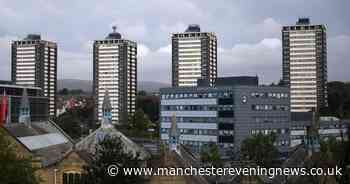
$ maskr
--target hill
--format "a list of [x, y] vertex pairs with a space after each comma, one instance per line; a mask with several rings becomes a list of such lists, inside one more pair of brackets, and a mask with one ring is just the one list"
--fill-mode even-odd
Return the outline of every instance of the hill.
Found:
[[[70, 90], [75, 89], [80, 89], [86, 92], [92, 92], [92, 81], [87, 80], [73, 79], [59, 79], [58, 82], [58, 90], [60, 90], [64, 88], [66, 88]], [[138, 84], [138, 90], [140, 91], [142, 90], [148, 92], [158, 92], [159, 90], [159, 88], [168, 87], [171, 85], [169, 84], [159, 82], [145, 81], [139, 81]]]

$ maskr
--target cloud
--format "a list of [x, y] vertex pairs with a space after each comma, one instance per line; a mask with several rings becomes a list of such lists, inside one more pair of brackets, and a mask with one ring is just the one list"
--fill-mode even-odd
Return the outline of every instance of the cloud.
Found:
[[167, 24], [161, 24], [159, 28], [164, 34], [168, 34], [170, 38], [170, 35], [171, 33], [182, 32], [186, 29], [187, 25], [182, 22], [178, 22], [174, 24], [169, 23]]
[[58, 53], [58, 65], [57, 63], [58, 69], [58, 78], [73, 79], [77, 79], [92, 80], [93, 74], [92, 67], [93, 63], [91, 54], [87, 54], [84, 52], [72, 52], [63, 50]]
[[165, 53], [165, 51], [167, 47], [161, 47], [161, 48], [154, 50], [150, 52], [146, 55], [138, 59], [138, 74], [139, 78], [138, 79], [142, 81], [154, 81], [166, 83], [170, 83], [171, 77], [171, 53], [167, 51]]
[[122, 35], [122, 37], [127, 39], [134, 40], [139, 42], [141, 41], [147, 36], [148, 32], [146, 25], [142, 22], [132, 22], [124, 20], [120, 20], [114, 20], [110, 25], [111, 29], [112, 27], [113, 26], [117, 26], [117, 32], [120, 32]]
[[18, 38], [14, 36], [6, 35], [7, 36], [0, 37], [0, 80], [10, 80], [11, 78], [11, 41], [13, 40], [17, 40]]
[[281, 70], [281, 47], [280, 42], [282, 25], [294, 24], [299, 16], [310, 16], [312, 24], [327, 24], [329, 80], [350, 80], [350, 74], [344, 66], [348, 66], [350, 25], [348, 21], [350, 13], [346, 8], [350, 6], [350, 1], [318, 1], [314, 0], [306, 2], [302, 0], [289, 1], [271, 0], [268, 3], [264, 1], [230, 1], [190, 0], [149, 0], [145, 1], [133, 0], [124, 1], [106, 0], [101, 3], [94, 0], [81, 0], [71, 1], [65, 0], [57, 1], [37, 0], [39, 1], [0, 0], [0, 75], [0, 79], [10, 79], [10, 39], [21, 39], [29, 33], [40, 33], [43, 39], [57, 41], [59, 48], [59, 78], [92, 79], [92, 44], [94, 40], [104, 39], [111, 31], [111, 25], [116, 25], [124, 38], [138, 42], [139, 80], [150, 80], [170, 82], [171, 70], [171, 33], [184, 31], [188, 24], [195, 23], [200, 24], [202, 31], [215, 32], [218, 38], [218, 59], [219, 75], [253, 75], [258, 74], [263, 82], [279, 81]]
[[274, 19], [275, 18], [267, 17], [269, 18], [265, 18], [262, 22], [257, 23], [259, 24], [253, 24], [249, 29], [248, 27], [247, 32], [246, 34], [252, 37], [257, 38], [280, 38], [281, 36], [280, 37], [282, 27], [283, 26]]
[[147, 56], [150, 52], [150, 50], [146, 45], [142, 44], [138, 44], [137, 49], [138, 58], [139, 57], [143, 57]]
[[[219, 76], [258, 75], [263, 84], [264, 83], [278, 82], [281, 76], [280, 72], [282, 63], [281, 62], [281, 40], [274, 38], [267, 38], [269, 39], [264, 39], [257, 43], [251, 44], [237, 44], [230, 48], [219, 48], [218, 59], [218, 69]], [[139, 75], [142, 79], [147, 81], [151, 80], [161, 82], [170, 83], [171, 77], [171, 45], [167, 45], [150, 52], [143, 57], [140, 57], [141, 62], [139, 62]]]
[[157, 52], [162, 53], [171, 54], [172, 48], [170, 43], [169, 45], [162, 47], [160, 47], [157, 51]]
[[221, 49], [220, 50], [218, 58], [218, 70], [219, 76], [228, 76], [247, 75], [251, 75], [253, 76], [258, 75], [261, 82], [264, 83], [269, 83], [279, 81], [281, 74], [281, 40], [274, 38], [268, 38], [260, 41], [260, 42], [252, 44], [238, 44], [234, 45], [231, 49], [227, 48]]
[[340, 36], [333, 37], [328, 39], [328, 73], [329, 81], [334, 80], [346, 81], [350, 81], [349, 71], [350, 65], [350, 54], [349, 50], [350, 46], [350, 36], [348, 35], [338, 35]]

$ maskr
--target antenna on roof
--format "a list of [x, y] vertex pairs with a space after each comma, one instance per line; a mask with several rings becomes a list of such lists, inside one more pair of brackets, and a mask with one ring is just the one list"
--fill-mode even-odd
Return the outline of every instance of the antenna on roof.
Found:
[[114, 34], [116, 32], [117, 26], [113, 25], [115, 26], [112, 26], [113, 32]]

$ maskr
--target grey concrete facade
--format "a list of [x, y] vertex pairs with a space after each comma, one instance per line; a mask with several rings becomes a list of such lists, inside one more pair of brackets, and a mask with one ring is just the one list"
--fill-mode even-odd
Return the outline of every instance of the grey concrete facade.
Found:
[[172, 34], [171, 41], [172, 39], [172, 86], [175, 87], [183, 86], [187, 87], [192, 86], [197, 86], [197, 79], [205, 79], [209, 81], [211, 85], [214, 83], [214, 80], [217, 76], [217, 39], [215, 34], [210, 32], [201, 32], [199, 25], [190, 25], [185, 32]]
[[327, 42], [326, 27], [323, 25], [313, 25], [308, 18], [300, 18], [296, 24], [291, 26], [284, 26], [282, 29], [282, 40], [283, 68], [282, 66], [283, 74], [283, 83], [289, 86], [291, 91], [291, 110], [294, 112], [307, 112], [314, 108], [318, 110], [328, 105], [327, 96]]
[[57, 44], [54, 42], [42, 40], [40, 35], [29, 34], [25, 39], [12, 42], [12, 68], [11, 72], [12, 80], [15, 84], [27, 86], [40, 87], [43, 91], [44, 96], [48, 97], [49, 103], [49, 116], [56, 116], [56, 101], [57, 79]]
[[93, 47], [93, 92], [96, 99], [95, 120], [98, 124], [102, 119], [102, 105], [105, 93], [106, 93], [107, 89], [110, 95], [112, 110], [112, 120], [113, 124], [126, 123], [128, 119], [128, 116], [132, 115], [135, 111], [136, 105], [137, 81], [137, 43], [126, 39], [122, 39], [121, 35], [115, 31], [111, 33], [104, 39], [95, 41]]
[[257, 133], [269, 134], [273, 131], [277, 136], [276, 144], [282, 152], [288, 149], [289, 144], [290, 110], [289, 89], [285, 87], [257, 86], [219, 86], [215, 87], [192, 87], [170, 88], [164, 88], [160, 90], [161, 102], [160, 112], [161, 126], [160, 132], [162, 140], [167, 140], [170, 126], [169, 122], [171, 115], [175, 115], [180, 133], [180, 143], [189, 145], [196, 151], [200, 151], [200, 147], [211, 142], [217, 143], [223, 151], [238, 148], [243, 140]]

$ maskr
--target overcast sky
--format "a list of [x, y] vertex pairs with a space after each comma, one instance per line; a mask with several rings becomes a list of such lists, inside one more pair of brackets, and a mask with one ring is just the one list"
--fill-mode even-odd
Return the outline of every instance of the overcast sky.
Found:
[[111, 30], [112, 25], [117, 25], [119, 31], [124, 38], [136, 41], [138, 45], [138, 80], [145, 81], [156, 81], [170, 83], [171, 75], [171, 55], [170, 36], [172, 32], [183, 32], [189, 24], [200, 24], [202, 31], [215, 32], [218, 38], [218, 76], [243, 75], [258, 75], [263, 83], [277, 82], [281, 76], [281, 25], [293, 25], [299, 17], [310, 17], [312, 24], [326, 24], [328, 37], [328, 72], [329, 80], [337, 80], [350, 81], [350, 14], [349, 10], [350, 1], [346, 0], [333, 1], [329, 0], [295, 0], [291, 1], [273, 0], [155, 0], [63, 0], [56, 1], [44, 0], [0, 0], [0, 80], [10, 80], [10, 46], [11, 40], [22, 39], [29, 33], [40, 33], [43, 39], [57, 42], [59, 48], [58, 71], [58, 78], [92, 80], [92, 40], [103, 39]]

